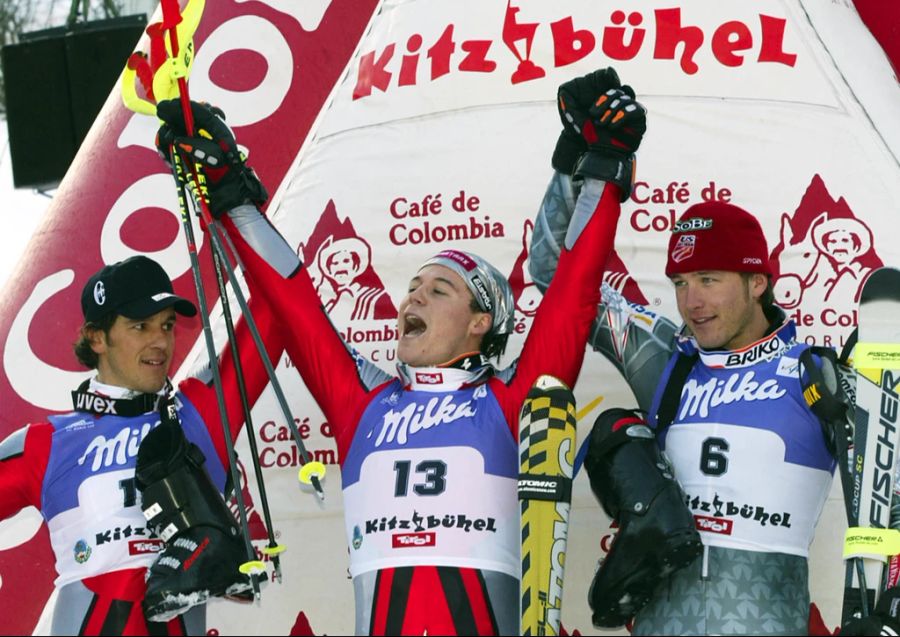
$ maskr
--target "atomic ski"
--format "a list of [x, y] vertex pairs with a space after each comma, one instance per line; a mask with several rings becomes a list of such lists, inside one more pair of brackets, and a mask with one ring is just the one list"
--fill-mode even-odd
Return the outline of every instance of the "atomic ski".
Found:
[[521, 516], [522, 570], [520, 610], [521, 616], [520, 635], [560, 635], [563, 583], [576, 439], [576, 421], [575, 400], [569, 388], [555, 377], [544, 375], [539, 378], [529, 392], [522, 408], [520, 420], [520, 472], [518, 486]]

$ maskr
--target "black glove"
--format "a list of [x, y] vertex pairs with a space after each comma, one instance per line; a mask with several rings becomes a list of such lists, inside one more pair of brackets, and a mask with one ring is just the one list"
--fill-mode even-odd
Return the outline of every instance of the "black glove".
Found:
[[563, 125], [563, 130], [559, 137], [551, 162], [554, 169], [562, 173], [571, 175], [578, 159], [587, 149], [587, 142], [583, 136], [583, 125], [588, 120], [590, 108], [601, 95], [611, 88], [621, 88], [621, 83], [615, 70], [610, 66], [570, 80], [560, 85], [558, 89], [557, 100], [558, 111]]
[[170, 162], [169, 152], [173, 146], [183, 160], [192, 162], [206, 177], [210, 211], [215, 218], [240, 205], [250, 202], [260, 207], [268, 198], [268, 193], [252, 169], [246, 166], [244, 157], [237, 147], [233, 133], [225, 122], [224, 113], [219, 109], [206, 103], [190, 102], [194, 121], [194, 137], [186, 137], [183, 113], [180, 101], [174, 99], [160, 102], [157, 106], [157, 116], [164, 122], [157, 132], [156, 146], [165, 161]]
[[575, 178], [588, 177], [614, 183], [622, 190], [621, 202], [627, 200], [631, 193], [634, 175], [634, 152], [638, 149], [646, 128], [646, 109], [634, 99], [634, 92], [629, 86], [609, 90], [597, 99], [589, 111], [589, 119], [585, 121], [582, 128], [584, 136], [588, 143], [588, 151], [581, 158], [575, 168]]
[[900, 589], [893, 587], [886, 590], [880, 597], [872, 614], [864, 618], [855, 616], [841, 627], [840, 636], [846, 636], [886, 635], [891, 636], [900, 635]]
[[878, 635], [893, 636], [900, 635], [900, 622], [893, 618], [886, 617], [880, 614], [873, 614], [864, 618], [856, 617], [850, 620], [841, 628], [840, 635], [850, 637], [874, 636]]
[[603, 152], [610, 152], [625, 155], [633, 154], [639, 147], [646, 129], [646, 109], [636, 100], [633, 90], [628, 85], [617, 89], [610, 89], [600, 96], [589, 111], [590, 119], [583, 125], [583, 135], [588, 142], [588, 149]]

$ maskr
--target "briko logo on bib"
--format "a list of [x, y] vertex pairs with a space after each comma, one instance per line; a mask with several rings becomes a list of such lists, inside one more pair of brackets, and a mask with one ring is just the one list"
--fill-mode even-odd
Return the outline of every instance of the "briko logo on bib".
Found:
[[770, 336], [742, 350], [723, 352], [703, 352], [703, 363], [708, 367], [717, 369], [726, 368], [740, 368], [749, 366], [759, 362], [772, 359], [786, 349], [790, 344], [776, 337]]

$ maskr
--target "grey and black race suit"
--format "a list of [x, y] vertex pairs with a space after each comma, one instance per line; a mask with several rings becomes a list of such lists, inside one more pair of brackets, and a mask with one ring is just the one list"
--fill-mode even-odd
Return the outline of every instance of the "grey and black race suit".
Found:
[[[671, 321], [625, 299], [620, 291], [605, 283], [591, 338], [592, 346], [614, 364], [631, 387], [639, 407], [647, 411], [653, 425], [678, 352], [697, 356], [685, 382], [672, 424], [657, 436], [672, 463], [704, 543], [703, 557], [669, 577], [635, 618], [633, 634], [806, 634], [809, 612], [807, 552], [830, 487], [835, 464], [820, 423], [804, 402], [797, 356], [808, 346], [796, 341], [796, 327], [777, 309], [768, 335], [741, 351], [704, 351]], [[554, 273], [556, 256], [569, 225], [579, 222], [572, 206], [575, 192], [569, 176], [555, 174], [534, 228], [530, 266], [533, 281], [543, 289]]]

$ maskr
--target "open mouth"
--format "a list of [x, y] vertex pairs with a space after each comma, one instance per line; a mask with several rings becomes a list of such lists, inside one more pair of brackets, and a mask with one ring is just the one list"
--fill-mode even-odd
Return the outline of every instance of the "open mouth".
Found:
[[403, 318], [403, 322], [402, 331], [403, 337], [414, 337], [422, 334], [427, 330], [427, 326], [423, 319], [413, 314], [406, 314]]

